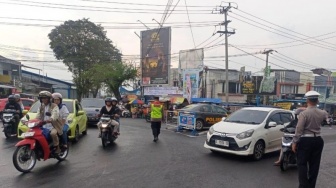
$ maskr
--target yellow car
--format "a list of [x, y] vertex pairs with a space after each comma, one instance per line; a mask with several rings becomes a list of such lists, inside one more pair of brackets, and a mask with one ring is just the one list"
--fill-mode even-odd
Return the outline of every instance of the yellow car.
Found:
[[[69, 129], [68, 133], [69, 139], [75, 142], [79, 140], [80, 133], [81, 133], [86, 136], [87, 132], [87, 126], [88, 128], [87, 121], [87, 116], [85, 110], [84, 112], [81, 105], [77, 100], [73, 99], [63, 99], [63, 104], [65, 104], [69, 111], [69, 114], [67, 119], [69, 123]], [[35, 118], [37, 114], [37, 110], [39, 109], [40, 105], [40, 101], [36, 101], [27, 113], [31, 119]], [[23, 138], [21, 133], [27, 132], [29, 128], [25, 125], [22, 124], [23, 121], [27, 121], [26, 117], [23, 117], [20, 122], [18, 128], [18, 138]]]

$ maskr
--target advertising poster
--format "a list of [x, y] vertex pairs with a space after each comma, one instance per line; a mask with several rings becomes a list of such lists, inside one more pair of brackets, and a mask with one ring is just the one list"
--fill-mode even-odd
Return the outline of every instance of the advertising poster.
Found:
[[272, 76], [268, 77], [258, 76], [254, 76], [246, 75], [248, 76], [244, 76], [243, 81], [241, 85], [241, 94], [254, 95], [258, 94], [263, 95], [276, 95], [277, 82], [276, 78]]
[[186, 99], [187, 98], [190, 96], [190, 98], [198, 98], [199, 82], [199, 74], [201, 70], [199, 69], [190, 69], [188, 70], [184, 70], [183, 73], [183, 95]]
[[204, 54], [204, 50], [202, 47], [201, 49], [197, 49], [183, 50], [179, 52], [179, 70], [193, 69], [197, 69], [198, 68], [203, 67]]
[[195, 124], [195, 114], [189, 113], [187, 113], [179, 112], [179, 116], [178, 123], [179, 126], [184, 127], [188, 129], [193, 129]]
[[158, 85], [165, 85], [169, 84], [169, 71], [170, 65], [171, 43], [171, 27], [165, 27], [161, 28], [143, 31], [141, 33], [141, 64], [142, 84], [143, 86]]

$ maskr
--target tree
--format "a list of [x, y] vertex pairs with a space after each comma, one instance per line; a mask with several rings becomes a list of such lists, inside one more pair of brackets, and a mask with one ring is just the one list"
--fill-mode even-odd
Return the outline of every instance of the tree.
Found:
[[137, 70], [130, 64], [120, 62], [116, 63], [103, 65], [104, 64], [98, 64], [93, 67], [90, 71], [91, 74], [98, 74], [94, 78], [93, 82], [100, 83], [104, 83], [107, 87], [109, 91], [113, 93], [116, 98], [120, 100], [121, 96], [119, 91], [119, 87], [123, 85], [127, 80], [135, 79], [137, 76]]
[[71, 20], [67, 21], [53, 29], [48, 35], [50, 42], [49, 44], [57, 60], [63, 60], [63, 62], [73, 74], [73, 80], [77, 88], [78, 99], [81, 100], [81, 96], [88, 94], [91, 89], [98, 91], [100, 84], [94, 83], [91, 77], [87, 76], [90, 69], [96, 64], [102, 64], [102, 65], [121, 62], [121, 52], [113, 45], [111, 40], [107, 38], [104, 28], [91, 22], [86, 18], [80, 20], [74, 21]]

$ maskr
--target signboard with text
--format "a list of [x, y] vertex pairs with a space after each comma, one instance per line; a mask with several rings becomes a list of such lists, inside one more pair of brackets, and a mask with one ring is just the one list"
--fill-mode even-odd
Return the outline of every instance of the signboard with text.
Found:
[[252, 76], [247, 76], [246, 78], [245, 76], [241, 85], [241, 94], [252, 95], [260, 94], [261, 95], [276, 95], [277, 81], [274, 77], [253, 76]]

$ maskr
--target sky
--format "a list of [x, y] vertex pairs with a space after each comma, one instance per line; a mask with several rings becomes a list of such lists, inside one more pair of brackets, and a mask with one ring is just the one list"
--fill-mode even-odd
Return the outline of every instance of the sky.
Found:
[[[265, 67], [266, 55], [259, 52], [270, 49], [275, 50], [269, 57], [270, 66], [274, 69], [292, 69], [298, 71], [308, 71], [315, 68], [324, 68], [336, 72], [336, 11], [336, 1], [330, 0], [313, 1], [309, 0], [284, 0], [280, 1], [260, 0], [256, 1], [246, 0], [236, 0], [228, 15], [230, 29], [235, 29], [235, 34], [229, 37], [229, 69], [238, 69], [244, 65], [246, 71], [259, 72]], [[42, 74], [65, 81], [72, 81], [72, 75], [64, 64], [56, 61], [50, 48], [48, 34], [56, 26], [68, 20], [76, 20], [88, 17], [92, 22], [101, 24], [107, 32], [107, 37], [111, 39], [113, 43], [125, 56], [124, 60], [139, 63], [140, 47], [140, 39], [134, 34], [146, 29], [138, 20], [146, 24], [150, 29], [160, 27], [152, 18], [160, 22], [168, 0], [57, 0], [50, 1], [38, 0], [0, 0], [0, 55], [12, 59], [20, 61], [24, 65], [41, 69]], [[217, 0], [173, 0], [172, 5], [178, 5], [162, 25], [172, 27], [171, 54], [184, 50], [205, 47], [204, 64], [210, 68], [225, 68], [225, 54], [224, 37], [214, 32], [221, 29], [218, 24], [224, 20], [224, 16], [215, 11], [221, 5], [228, 5]], [[171, 63], [172, 67], [178, 67], [178, 58], [174, 57]], [[38, 71], [26, 68], [22, 69], [38, 73]], [[187, 12], [188, 8], [189, 18]]]

